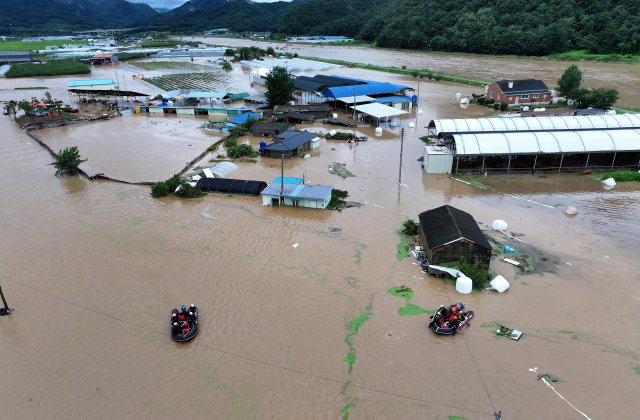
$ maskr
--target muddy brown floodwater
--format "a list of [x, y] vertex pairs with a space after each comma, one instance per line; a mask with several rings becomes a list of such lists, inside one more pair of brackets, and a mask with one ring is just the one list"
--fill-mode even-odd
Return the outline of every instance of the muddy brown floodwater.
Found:
[[[620, 184], [606, 192], [598, 181], [573, 175], [501, 175], [478, 179], [492, 189], [483, 189], [440, 175], [425, 175], [417, 159], [422, 156], [424, 127], [431, 117], [487, 116], [486, 108], [451, 105], [460, 84], [421, 84], [421, 104], [426, 114], [402, 117], [402, 125], [417, 124], [405, 134], [402, 185], [398, 185], [399, 128], [387, 127], [378, 138], [371, 127], [358, 127], [355, 132], [370, 135], [370, 141], [354, 144], [323, 140], [310, 159], [291, 159], [285, 163], [285, 176], [305, 176], [313, 183], [348, 190], [350, 199], [364, 205], [339, 212], [303, 208], [262, 206], [260, 198], [210, 194], [199, 200], [151, 199], [148, 187], [54, 176], [50, 154], [4, 116], [0, 121], [0, 176], [4, 180], [0, 202], [0, 283], [14, 314], [0, 318], [0, 370], [4, 385], [0, 390], [0, 410], [6, 418], [170, 419], [180, 417], [220, 419], [343, 419], [492, 419], [494, 411], [502, 411], [504, 419], [579, 419], [581, 415], [536, 377], [530, 368], [562, 379], [553, 388], [590, 419], [634, 419], [640, 411], [640, 328], [636, 319], [640, 303], [640, 189], [636, 183]], [[458, 207], [488, 226], [495, 218], [508, 221], [510, 231], [539, 251], [550, 271], [525, 275], [497, 258], [491, 262], [492, 272], [504, 275], [512, 285], [503, 295], [487, 291], [460, 296], [454, 286], [422, 273], [412, 257], [397, 259], [398, 229], [403, 221], [444, 202]], [[124, 116], [113, 120], [39, 132], [59, 148], [76, 141], [95, 170], [155, 180], [201, 152], [201, 144], [183, 147], [185, 142], [212, 141], [198, 130], [199, 118]], [[387, 291], [402, 284], [413, 288], [412, 304], [429, 311], [462, 300], [476, 315], [467, 329], [456, 337], [440, 337], [427, 329], [428, 313], [401, 316], [398, 311], [408, 303]], [[167, 334], [170, 309], [191, 302], [200, 308], [201, 334], [189, 344], [175, 344]], [[278, 159], [258, 158], [256, 163], [242, 163], [232, 178], [270, 181], [281, 173]], [[494, 336], [497, 323], [525, 332], [520, 342]], [[342, 179], [327, 170], [338, 161], [355, 176]], [[370, 78], [387, 76], [349, 68], [331, 72]], [[90, 127], [117, 143], [109, 151]], [[495, 239], [517, 249], [519, 243], [496, 232]], [[578, 216], [569, 219], [562, 213], [567, 204], [578, 208]], [[302, 125], [303, 129], [328, 131], [329, 127]], [[140, 141], [125, 155], [127, 141]], [[155, 154], [154, 145], [175, 156]], [[257, 146], [258, 137], [240, 139]]]
[[[503, 79], [526, 79], [530, 78], [541, 79], [552, 89], [557, 85], [557, 80], [571, 63], [567, 62], [542, 59], [528, 59], [465, 54], [432, 53], [364, 47], [354, 47], [306, 44], [302, 43], [268, 43], [246, 39], [195, 37], [205, 42], [214, 43], [233, 47], [258, 45], [265, 48], [269, 45], [291, 53], [297, 53], [301, 56], [340, 60], [350, 62], [400, 68], [405, 65], [410, 69], [427, 69], [456, 76], [491, 81]], [[609, 87], [616, 88], [620, 93], [619, 106], [639, 107], [640, 86], [637, 82], [640, 78], [640, 66], [635, 63], [613, 63], [579, 62], [580, 68], [586, 69], [584, 84], [585, 88]]]

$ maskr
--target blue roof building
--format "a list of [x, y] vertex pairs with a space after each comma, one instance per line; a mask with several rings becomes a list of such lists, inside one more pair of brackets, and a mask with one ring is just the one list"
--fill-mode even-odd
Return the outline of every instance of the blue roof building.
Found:
[[[327, 87], [323, 92], [323, 96], [330, 98], [337, 98], [359, 96], [365, 95], [369, 96], [376, 95], [387, 95], [392, 94], [397, 95], [399, 94], [404, 95], [406, 90], [414, 90], [411, 87], [382, 82], [369, 81], [360, 79], [356, 79], [340, 76], [341, 79], [346, 79], [362, 83], [346, 86]], [[330, 76], [336, 78], [339, 76]]]
[[[296, 181], [303, 181], [299, 178], [284, 178], [284, 183], [280, 182], [282, 178], [278, 177], [271, 182], [261, 193], [264, 205], [290, 205], [295, 207], [326, 208], [331, 199], [331, 192], [334, 187], [304, 184]], [[286, 180], [292, 180], [296, 183], [290, 183]]]
[[93, 79], [91, 80], [85, 80], [69, 81], [67, 85], [71, 88], [79, 88], [87, 90], [111, 90], [115, 88], [115, 84], [113, 79]]

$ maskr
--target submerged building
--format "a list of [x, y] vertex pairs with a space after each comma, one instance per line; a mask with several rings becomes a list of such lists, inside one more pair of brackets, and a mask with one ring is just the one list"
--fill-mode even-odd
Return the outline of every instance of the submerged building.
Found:
[[334, 187], [305, 184], [302, 178], [283, 178], [278, 177], [273, 180], [261, 193], [264, 205], [290, 205], [295, 207], [326, 208], [331, 199], [331, 192]]

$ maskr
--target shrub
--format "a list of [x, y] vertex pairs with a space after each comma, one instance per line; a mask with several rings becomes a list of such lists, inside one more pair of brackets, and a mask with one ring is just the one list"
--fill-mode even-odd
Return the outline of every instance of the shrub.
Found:
[[222, 69], [228, 72], [232, 70], [232, 66], [229, 62], [225, 61], [222, 65]]
[[228, 137], [224, 142], [224, 147], [228, 149], [237, 145], [237, 138], [233, 137]]
[[10, 69], [5, 74], [6, 78], [25, 77], [48, 76], [62, 75], [85, 74], [92, 72], [88, 66], [73, 59], [65, 59], [63, 60], [56, 60], [42, 64], [26, 63], [12, 65]]
[[500, 105], [500, 110], [502, 111], [506, 111], [508, 109], [509, 105], [508, 103], [504, 102], [503, 101]]
[[247, 156], [255, 154], [254, 150], [253, 149], [250, 145], [246, 144], [240, 144], [227, 149], [227, 156], [235, 159], [243, 156]]
[[499, 103], [493, 103], [493, 106], [494, 110], [499, 110], [501, 106]]
[[616, 182], [635, 181], [640, 181], [640, 173], [631, 171], [618, 171], [616, 172], [605, 173], [600, 179], [602, 181], [609, 178], [613, 178]]
[[486, 102], [486, 104], [491, 105], [495, 103], [495, 100], [493, 99], [488, 99]]
[[162, 181], [157, 183], [152, 187], [151, 192], [151, 196], [155, 198], [157, 198], [165, 196], [169, 193], [169, 186], [164, 182]]
[[166, 185], [169, 187], [169, 191], [170, 193], [174, 193], [178, 186], [184, 183], [185, 182], [179, 179], [181, 178], [175, 178], [175, 177], [169, 179], [165, 181]]
[[415, 77], [419, 77], [420, 75], [419, 71], [417, 70], [413, 70], [411, 73], [412, 76]]
[[403, 65], [402, 68], [402, 70], [406, 70], [406, 65]]
[[186, 183], [181, 183], [181, 188], [175, 192], [175, 197], [186, 198], [198, 198], [208, 194], [199, 187], [194, 187], [189, 184], [185, 182]]
[[486, 98], [480, 97], [478, 98], [477, 99], [477, 103], [482, 104], [484, 104], [486, 102]]
[[80, 155], [78, 150], [76, 146], [68, 147], [63, 150], [59, 151], [58, 156], [56, 156], [55, 161], [49, 164], [57, 168], [56, 175], [74, 175], [80, 172], [79, 165], [83, 162], [87, 161], [87, 159], [80, 159]]
[[328, 207], [333, 208], [341, 209], [341, 207], [345, 205], [346, 201], [343, 200], [348, 197], [348, 192], [344, 190], [340, 190], [334, 188], [331, 193], [331, 198]]
[[482, 290], [489, 286], [491, 279], [491, 274], [487, 265], [482, 263], [480, 260], [476, 260], [472, 263], [468, 262], [464, 257], [461, 257], [457, 265], [459, 270], [472, 280], [473, 289], [478, 290]]
[[403, 224], [403, 226], [402, 233], [408, 236], [414, 236], [418, 235], [419, 231], [419, 225], [414, 221], [410, 219], [407, 219]]

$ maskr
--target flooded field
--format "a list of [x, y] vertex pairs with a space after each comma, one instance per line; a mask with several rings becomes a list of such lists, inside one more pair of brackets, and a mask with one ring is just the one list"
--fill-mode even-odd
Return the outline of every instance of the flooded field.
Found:
[[[289, 159], [284, 166], [285, 176], [304, 176], [312, 182], [349, 191], [349, 199], [364, 205], [339, 211], [263, 206], [260, 198], [210, 194], [199, 200], [151, 199], [148, 187], [54, 176], [51, 155], [4, 116], [0, 121], [0, 176], [5, 180], [0, 208], [0, 235], [5, 246], [1, 256], [0, 284], [14, 313], [0, 319], [0, 370], [7, 385], [0, 390], [0, 411], [8, 418], [118, 418], [303, 419], [491, 419], [500, 410], [504, 419], [582, 418], [577, 409], [593, 419], [632, 419], [640, 409], [640, 333], [635, 316], [640, 304], [640, 187], [630, 182], [605, 191], [599, 181], [575, 175], [499, 175], [476, 179], [486, 190], [442, 175], [426, 175], [421, 167], [424, 127], [434, 117], [479, 117], [491, 114], [486, 108], [454, 105], [456, 91], [469, 95], [475, 88], [435, 81], [421, 84], [420, 105], [425, 115], [410, 114], [400, 119], [405, 131], [402, 183], [398, 184], [400, 127], [386, 127], [379, 137], [371, 126], [357, 127], [354, 132], [370, 136], [370, 141], [352, 144], [324, 139], [309, 159]], [[496, 258], [491, 263], [492, 273], [504, 275], [512, 285], [503, 295], [490, 291], [460, 296], [452, 285], [423, 273], [412, 257], [398, 258], [398, 229], [404, 220], [445, 202], [472, 214], [485, 230], [495, 218], [507, 221], [511, 233], [538, 251], [545, 268], [527, 274]], [[198, 129], [204, 118], [127, 116], [105, 121], [33, 132], [56, 149], [76, 144], [92, 170], [136, 180], [156, 180], [168, 177], [215, 141], [216, 136]], [[464, 332], [454, 337], [437, 336], [427, 329], [429, 314], [400, 315], [407, 302], [388, 291], [403, 284], [414, 290], [411, 304], [428, 311], [462, 300], [476, 315]], [[170, 309], [190, 302], [200, 307], [201, 334], [190, 344], [175, 344], [167, 334]], [[260, 157], [255, 163], [243, 162], [231, 178], [269, 181], [280, 175], [280, 160]], [[410, 78], [345, 68], [330, 73], [414, 84]], [[493, 334], [498, 323], [525, 332], [518, 343]], [[8, 82], [48, 86], [65, 93], [67, 79]], [[343, 163], [354, 176], [343, 179], [328, 171], [334, 163]], [[561, 379], [552, 386], [572, 407], [537, 377], [546, 373]], [[520, 243], [493, 231], [495, 240], [520, 250]], [[579, 214], [571, 219], [562, 213], [567, 204], [577, 207]], [[314, 124], [298, 128], [326, 132], [331, 127]], [[261, 138], [246, 137], [239, 140], [257, 146]], [[245, 80], [245, 69], [237, 68], [238, 80]]]
[[[456, 76], [491, 81], [503, 79], [526, 79], [530, 78], [541, 79], [552, 89], [557, 85], [557, 80], [571, 63], [541, 59], [522, 59], [510, 57], [499, 57], [458, 54], [417, 52], [366, 47], [354, 47], [319, 45], [310, 45], [299, 43], [270, 43], [244, 39], [220, 38], [197, 38], [208, 43], [217, 43], [232, 47], [260, 45], [263, 49], [270, 45], [291, 53], [297, 53], [301, 56], [340, 60], [358, 63], [401, 68], [406, 65], [410, 69], [427, 69], [437, 72], [442, 72]], [[640, 88], [637, 82], [640, 77], [640, 66], [633, 63], [612, 63], [578, 62], [578, 66], [586, 70], [584, 84], [585, 88], [609, 87], [618, 89], [620, 93], [619, 106], [639, 107]]]

